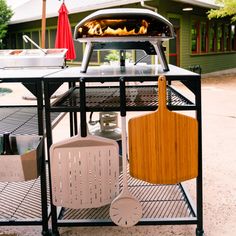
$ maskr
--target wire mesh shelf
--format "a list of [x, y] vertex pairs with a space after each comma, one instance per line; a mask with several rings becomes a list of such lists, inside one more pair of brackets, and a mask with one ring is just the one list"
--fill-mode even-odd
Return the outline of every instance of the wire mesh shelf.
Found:
[[[182, 219], [186, 218], [187, 219], [196, 217], [195, 213], [187, 200], [182, 188], [181, 188], [180, 184], [172, 185], [158, 185], [150, 184], [146, 182], [129, 177], [128, 182], [130, 192], [140, 201], [143, 208], [143, 219], [155, 220], [160, 219]], [[60, 215], [59, 220], [67, 221], [68, 220], [81, 220], [82, 222], [91, 220], [96, 222], [96, 220], [101, 221], [106, 221], [111, 222], [109, 215], [109, 209], [110, 205], [107, 205], [99, 208], [83, 209], [75, 209], [63, 208], [63, 209]], [[122, 176], [121, 174], [120, 185], [122, 182]]]
[[41, 206], [40, 183], [40, 177], [34, 180], [15, 183], [16, 182], [0, 182], [0, 222], [8, 220], [8, 221], [29, 220], [29, 219], [40, 220], [42, 216]]
[[[3, 107], [2, 109], [1, 107], [0, 120], [0, 134], [1, 134], [5, 132], [9, 132], [14, 135], [17, 134], [38, 134], [38, 121], [37, 108], [35, 107]], [[58, 113], [53, 113], [52, 116], [52, 120], [53, 120], [60, 114]]]
[[[28, 181], [16, 182], [0, 182], [0, 225], [3, 224], [4, 225], [8, 222], [28, 222], [32, 222], [36, 220], [38, 222], [42, 221], [41, 196], [41, 188], [40, 177], [33, 180]], [[37, 107], [26, 107], [22, 106], [18, 107], [19, 106], [15, 107], [1, 107], [0, 120], [0, 134], [5, 132], [9, 132], [13, 135], [18, 134], [38, 134], [38, 122]], [[52, 113], [52, 120], [56, 119], [60, 113]], [[48, 191], [48, 197], [49, 195], [49, 189]], [[48, 206], [49, 204], [49, 198], [48, 200]]]
[[[86, 87], [86, 109], [89, 111], [107, 111], [105, 110], [120, 111], [120, 90], [118, 86], [105, 87]], [[158, 90], [157, 86], [126, 86], [126, 110], [140, 110], [138, 111], [153, 110], [158, 107]], [[77, 107], [79, 110], [80, 104], [80, 88], [78, 87], [73, 88], [66, 94], [55, 103], [53, 107]], [[167, 88], [167, 106], [170, 107], [176, 106], [180, 106], [186, 109], [186, 107], [193, 107], [194, 104], [188, 99], [169, 86]]]

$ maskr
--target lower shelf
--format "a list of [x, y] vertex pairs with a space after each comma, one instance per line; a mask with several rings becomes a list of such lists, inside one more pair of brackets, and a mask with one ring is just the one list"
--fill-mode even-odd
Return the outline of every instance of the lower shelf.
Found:
[[[15, 182], [0, 182], [0, 225], [42, 225], [42, 214], [41, 185], [41, 181], [40, 177], [31, 181]], [[36, 107], [16, 106], [12, 106], [8, 107], [0, 107], [0, 135], [5, 132], [9, 132], [14, 135], [17, 134], [38, 134], [38, 120], [37, 109]], [[55, 121], [59, 117], [59, 113], [54, 113], [56, 114], [52, 114], [52, 121]], [[49, 207], [49, 198], [47, 204]], [[49, 197], [49, 190], [47, 195]], [[47, 219], [44, 220], [47, 222]]]
[[[35, 107], [25, 107], [22, 106], [18, 107], [1, 107], [0, 110], [1, 110], [0, 115], [0, 134], [4, 133], [5, 132], [9, 132], [14, 135], [17, 134], [38, 134], [38, 121], [37, 108]], [[51, 118], [52, 116], [52, 121], [53, 121], [58, 117], [60, 113], [52, 113]]]
[[[131, 178], [129, 178], [129, 189], [136, 198], [141, 202], [143, 209], [143, 217], [139, 224], [161, 224], [168, 223], [168, 221], [173, 224], [176, 220], [176, 224], [187, 223], [196, 223], [196, 214], [190, 200], [186, 197], [186, 193], [181, 184], [175, 185], [155, 185], [151, 184]], [[40, 177], [38, 179], [26, 182], [12, 183], [0, 183], [0, 224], [6, 225], [7, 220], [10, 225], [18, 224], [23, 221], [28, 222], [37, 221], [41, 221], [41, 212], [40, 183]], [[84, 209], [78, 209], [80, 210], [62, 208], [58, 220], [58, 226], [73, 226], [82, 225], [86, 226], [110, 225], [114, 225], [109, 216], [109, 205], [100, 208]]]
[[41, 220], [42, 216], [41, 205], [40, 182], [40, 178], [34, 180], [16, 183], [15, 182], [11, 183], [7, 182], [0, 182], [0, 223], [4, 221], [14, 222], [19, 221], [24, 221]]
[[[128, 181], [129, 189], [136, 198], [140, 201], [143, 208], [143, 217], [139, 224], [148, 224], [159, 221], [159, 222], [163, 221], [163, 223], [168, 221], [172, 222], [175, 221], [181, 223], [180, 221], [186, 222], [188, 221], [193, 223], [196, 222], [196, 214], [189, 200], [186, 196], [185, 190], [183, 188], [181, 184], [173, 185], [157, 185], [149, 184], [143, 181], [137, 180], [130, 177]], [[110, 219], [109, 214], [109, 210], [110, 204], [100, 208], [84, 209], [70, 209], [62, 208], [58, 220], [58, 225], [62, 226], [71, 225], [69, 226], [84, 225], [113, 225]]]
[[[143, 207], [143, 218], [138, 224], [149, 224], [158, 222], [158, 224], [166, 222], [172, 222], [181, 223], [181, 221], [185, 223], [192, 223], [196, 222], [196, 214], [181, 184], [175, 185], [154, 185], [129, 177], [129, 189], [133, 194], [141, 203]], [[28, 224], [33, 221], [40, 221], [42, 216], [41, 205], [40, 177], [38, 179], [30, 181], [17, 183], [0, 183], [0, 224], [5, 225], [6, 224], [13, 225], [18, 223], [24, 221]], [[36, 134], [38, 129], [37, 124], [37, 112], [36, 108], [26, 108], [19, 107], [17, 108], [7, 108], [1, 109], [0, 120], [0, 130], [2, 131], [6, 130], [18, 134], [23, 130], [30, 134]], [[109, 205], [101, 208], [93, 209], [82, 209], [78, 210], [62, 208], [58, 220], [58, 225], [64, 226], [69, 225], [113, 225], [109, 216]], [[55, 118], [58, 114], [54, 113]]]

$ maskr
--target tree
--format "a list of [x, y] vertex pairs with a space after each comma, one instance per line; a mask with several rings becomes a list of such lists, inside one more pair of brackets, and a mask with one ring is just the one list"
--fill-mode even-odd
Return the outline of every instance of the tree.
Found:
[[4, 0], [0, 0], [0, 48], [3, 48], [3, 45], [2, 40], [5, 36], [7, 32], [7, 27], [10, 20], [13, 14], [12, 10], [8, 7], [6, 1]]
[[232, 22], [236, 21], [236, 0], [216, 0], [216, 3], [218, 3], [220, 7], [219, 9], [211, 9], [208, 13], [208, 15], [209, 19], [216, 18], [222, 18], [230, 15]]

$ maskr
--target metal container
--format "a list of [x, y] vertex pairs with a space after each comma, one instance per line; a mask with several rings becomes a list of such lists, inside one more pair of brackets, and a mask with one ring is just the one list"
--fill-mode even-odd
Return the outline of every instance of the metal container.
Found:
[[14, 50], [0, 50], [0, 68], [9, 68], [30, 67], [64, 67], [65, 65], [65, 55], [67, 51], [67, 49], [46, 49], [46, 54], [44, 54], [41, 50], [37, 49], [16, 49]]

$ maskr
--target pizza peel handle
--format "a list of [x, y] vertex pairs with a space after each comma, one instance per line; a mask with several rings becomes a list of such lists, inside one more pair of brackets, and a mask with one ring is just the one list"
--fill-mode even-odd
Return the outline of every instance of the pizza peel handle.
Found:
[[166, 80], [164, 76], [160, 76], [158, 80], [158, 110], [159, 112], [163, 112], [168, 111], [166, 105]]
[[123, 187], [122, 191], [112, 202], [110, 208], [110, 216], [113, 222], [118, 225], [124, 227], [129, 227], [134, 225], [138, 223], [138, 222], [142, 216], [142, 207], [140, 203], [136, 198], [132, 196], [128, 189], [127, 176], [127, 161], [126, 157], [127, 153], [126, 134], [126, 121], [125, 117], [122, 117], [122, 153], [123, 175]]
[[138, 222], [142, 216], [142, 207], [139, 201], [134, 197], [133, 197], [129, 191], [128, 187], [127, 172], [127, 142], [126, 125], [125, 96], [125, 83], [122, 79], [120, 82], [120, 95], [121, 105], [120, 103], [121, 111], [121, 115], [122, 137], [122, 156], [123, 178], [123, 188], [120, 194], [112, 201], [109, 212], [110, 216], [110, 217], [115, 224], [124, 227], [129, 227], [134, 225], [138, 223]]
[[198, 124], [196, 119], [182, 114], [170, 111], [166, 108], [166, 79], [164, 76], [160, 76], [158, 80], [158, 98], [159, 102], [158, 109], [154, 112], [130, 119], [129, 122], [129, 146], [130, 174], [134, 177], [155, 184], [174, 184], [193, 178], [197, 177], [198, 171]]

